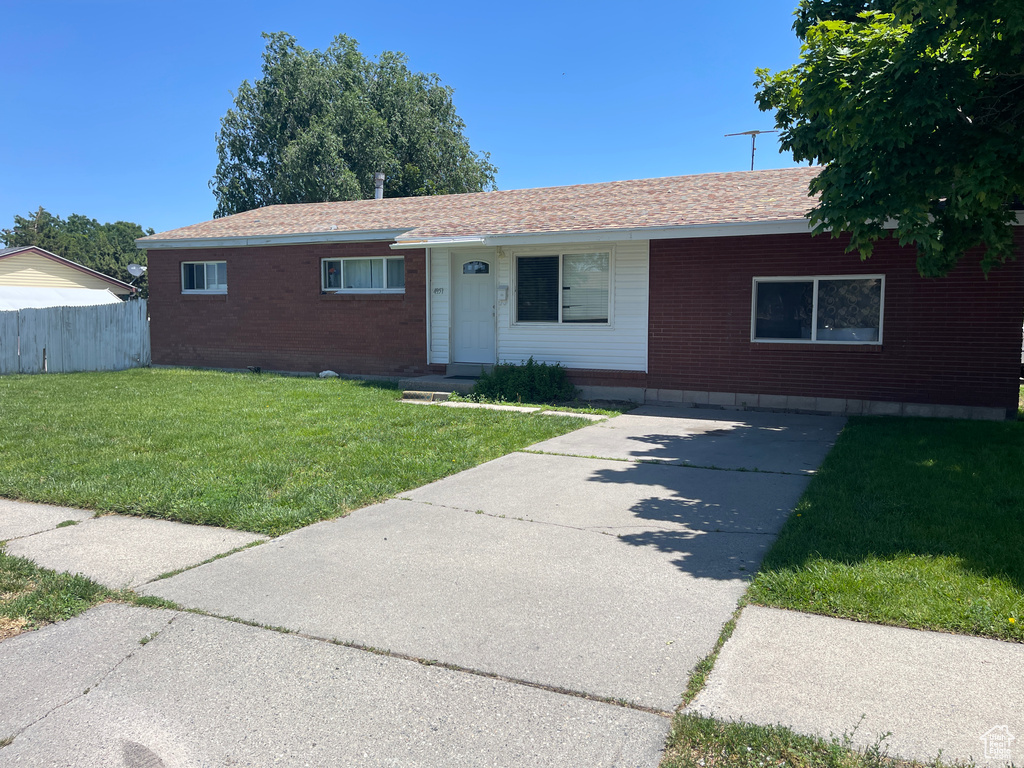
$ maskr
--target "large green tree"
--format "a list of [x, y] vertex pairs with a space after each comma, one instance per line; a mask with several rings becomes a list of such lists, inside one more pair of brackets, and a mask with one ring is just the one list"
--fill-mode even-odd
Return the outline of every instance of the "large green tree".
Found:
[[487, 153], [475, 154], [463, 133], [465, 126], [454, 107], [451, 88], [441, 84], [437, 76], [411, 72], [404, 54], [384, 52], [375, 60], [366, 59], [353, 39], [340, 34], [326, 51], [302, 49], [291, 35], [280, 33], [264, 34], [267, 44], [263, 56], [262, 77], [252, 84], [244, 80], [217, 133], [218, 166], [210, 185], [217, 201], [216, 218], [267, 205], [373, 198], [375, 172], [386, 173], [384, 192], [389, 197], [475, 192], [493, 188], [495, 170]]
[[[155, 233], [152, 228], [145, 230], [137, 223], [122, 221], [100, 224], [97, 220], [78, 214], [71, 214], [66, 220], [52, 214], [41, 207], [26, 217], [15, 215], [13, 228], [0, 230], [0, 238], [7, 247], [34, 245], [124, 282], [132, 282], [133, 278], [127, 271], [127, 265], [134, 262], [146, 266], [146, 252], [135, 248], [135, 239]], [[145, 273], [135, 283], [141, 297], [148, 296], [148, 281]]]
[[802, 0], [796, 12], [795, 30], [804, 43], [799, 63], [779, 73], [757, 70], [757, 103], [762, 110], [774, 111], [783, 146], [796, 158], [826, 165], [810, 187], [820, 197], [810, 216], [815, 231], [850, 234], [849, 250], [868, 258], [875, 242], [890, 235], [917, 247], [919, 273], [928, 276], [947, 275], [970, 247], [986, 246], [980, 264], [985, 271], [1014, 257], [1012, 223], [1024, 197], [1024, 4], [1019, 0]]

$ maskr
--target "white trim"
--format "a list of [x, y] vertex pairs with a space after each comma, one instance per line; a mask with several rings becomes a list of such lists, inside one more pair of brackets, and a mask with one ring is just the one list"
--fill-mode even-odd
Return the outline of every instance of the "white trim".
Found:
[[[750, 337], [751, 343], [774, 343], [818, 346], [822, 345], [881, 346], [883, 342], [885, 299], [885, 274], [856, 274], [850, 275], [779, 276], [752, 277]], [[819, 339], [813, 338], [817, 335], [818, 283], [822, 280], [880, 280], [880, 294], [878, 339], [874, 341]], [[813, 298], [811, 322], [812, 339], [756, 338], [757, 284], [761, 283], [782, 282], [813, 282]]]
[[[227, 277], [226, 260], [201, 260], [199, 261], [183, 261], [179, 263], [179, 272], [181, 291], [182, 295], [222, 295], [226, 294], [228, 289], [226, 281]], [[205, 267], [209, 265], [220, 265], [225, 264], [225, 283], [223, 288], [209, 289], [186, 289], [184, 271], [186, 265], [204, 265], [204, 285], [207, 284]]]
[[432, 358], [432, 301], [431, 278], [431, 249], [427, 248], [425, 251], [425, 299], [426, 321], [426, 364], [430, 366]]
[[486, 235], [474, 239], [430, 238], [419, 240], [404, 240], [400, 238], [389, 247], [393, 249], [421, 248], [437, 244], [453, 247], [464, 245], [499, 247], [503, 246], [575, 244], [638, 240], [679, 239], [706, 237], [744, 236], [770, 234], [805, 233], [812, 231], [808, 219], [760, 222], [745, 222], [644, 228], [610, 229]]
[[395, 229], [393, 230], [359, 230], [339, 232], [321, 232], [286, 234], [259, 236], [238, 236], [150, 240], [143, 238], [135, 240], [136, 247], [141, 250], [240, 247], [285, 245], [315, 243], [384, 241], [394, 240], [409, 229]]

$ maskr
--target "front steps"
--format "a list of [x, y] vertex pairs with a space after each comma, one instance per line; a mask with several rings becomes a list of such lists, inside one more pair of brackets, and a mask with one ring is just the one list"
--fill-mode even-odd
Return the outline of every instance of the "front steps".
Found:
[[452, 363], [447, 365], [445, 377], [447, 378], [470, 379], [478, 379], [483, 372], [490, 372], [493, 367], [493, 364], [465, 363]]

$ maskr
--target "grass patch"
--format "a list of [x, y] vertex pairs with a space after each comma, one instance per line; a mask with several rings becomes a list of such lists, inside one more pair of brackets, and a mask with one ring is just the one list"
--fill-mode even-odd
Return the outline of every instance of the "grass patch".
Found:
[[0, 640], [51, 623], [70, 618], [113, 596], [113, 592], [83, 576], [59, 573], [38, 567], [30, 560], [6, 554], [0, 546]]
[[763, 563], [748, 592], [749, 602], [879, 623], [1024, 641], [1024, 422], [988, 422], [893, 418], [852, 418], [814, 478]]
[[476, 409], [424, 408], [398, 403], [399, 391], [391, 386], [363, 382], [178, 369], [138, 369], [119, 372], [0, 377], [0, 496], [254, 531], [274, 536], [370, 504], [537, 442], [585, 426], [582, 420]]
[[781, 726], [759, 726], [743, 723], [724, 723], [692, 714], [678, 714], [675, 719], [661, 768], [919, 768], [949, 765], [937, 759], [928, 763], [892, 758], [887, 755], [883, 741], [864, 749], [857, 749], [852, 744], [851, 734], [826, 740], [797, 734]]
[[737, 607], [730, 618], [724, 625], [714, 647], [710, 653], [698, 662], [691, 672], [686, 689], [683, 695], [680, 707], [687, 707], [703, 689], [725, 643], [731, 638], [742, 610], [746, 603], [746, 598], [741, 598]]
[[130, 590], [111, 590], [79, 574], [60, 573], [40, 567], [30, 560], [8, 554], [0, 543], [0, 640], [56, 622], [71, 618], [102, 602], [120, 602], [144, 607], [180, 609], [175, 603], [162, 598], [140, 595]]

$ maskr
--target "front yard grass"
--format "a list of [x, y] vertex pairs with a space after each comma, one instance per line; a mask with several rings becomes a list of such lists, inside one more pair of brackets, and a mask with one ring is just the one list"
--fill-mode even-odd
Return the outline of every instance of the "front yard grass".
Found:
[[174, 607], [169, 601], [150, 596], [138, 595], [130, 590], [111, 590], [79, 574], [61, 573], [39, 567], [29, 559], [8, 555], [0, 541], [0, 641], [21, 633], [73, 617], [102, 602], [120, 602], [149, 607]]
[[792, 514], [749, 589], [748, 600], [753, 603], [886, 624], [1024, 641], [1024, 421], [994, 422], [888, 418], [852, 418]]
[[29, 560], [6, 554], [0, 544], [0, 640], [43, 625], [69, 618], [110, 597], [112, 592], [82, 576], [55, 572], [40, 568]]
[[399, 391], [386, 385], [362, 382], [179, 369], [139, 369], [119, 372], [0, 377], [0, 496], [247, 530], [274, 536], [380, 500], [587, 424], [573, 417], [528, 415], [498, 411], [417, 406], [398, 402]]
[[927, 763], [888, 757], [884, 740], [865, 748], [854, 748], [851, 734], [825, 739], [800, 735], [783, 726], [760, 726], [744, 723], [725, 723], [693, 714], [680, 714], [675, 718], [661, 768], [927, 768], [941, 768], [947, 764], [937, 758]]

